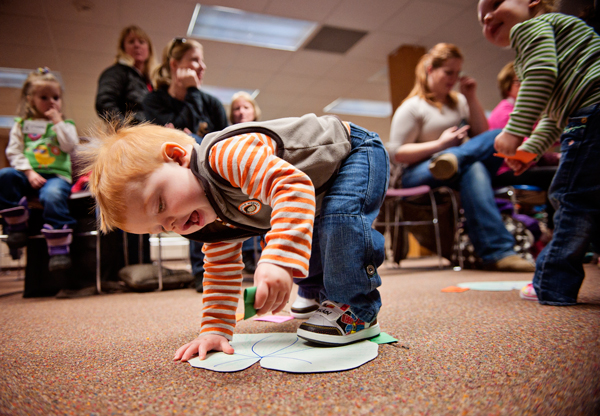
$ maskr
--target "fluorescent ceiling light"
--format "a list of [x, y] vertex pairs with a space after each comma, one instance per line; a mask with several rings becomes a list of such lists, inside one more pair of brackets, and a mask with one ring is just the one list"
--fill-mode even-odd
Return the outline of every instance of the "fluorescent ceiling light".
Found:
[[5, 129], [10, 129], [14, 125], [16, 116], [4, 115], [0, 115], [0, 128]]
[[217, 86], [212, 86], [202, 85], [201, 90], [209, 94], [214, 96], [220, 100], [223, 105], [227, 105], [231, 103], [231, 98], [235, 93], [240, 91], [244, 91], [251, 95], [252, 98], [257, 98], [255, 97], [259, 94], [259, 90], [238, 89], [221, 87]]
[[315, 22], [273, 16], [262, 14], [252, 13], [237, 9], [215, 6], [203, 6], [197, 4], [186, 36], [232, 43], [291, 51], [296, 51], [319, 25]]
[[340, 98], [325, 107], [323, 111], [327, 113], [345, 114], [372, 117], [377, 117], [382, 118], [391, 116], [392, 112], [392, 107], [391, 103], [384, 101], [349, 99]]
[[[30, 73], [34, 71], [34, 69], [12, 68], [0, 67], [0, 87], [11, 88], [21, 88]], [[56, 76], [62, 86], [64, 87], [60, 73], [55, 71], [49, 71], [55, 76]]]

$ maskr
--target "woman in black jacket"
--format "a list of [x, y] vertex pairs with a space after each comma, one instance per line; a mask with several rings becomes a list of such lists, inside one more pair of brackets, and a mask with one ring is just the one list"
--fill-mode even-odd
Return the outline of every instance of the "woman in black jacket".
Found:
[[104, 71], [99, 78], [96, 100], [96, 111], [100, 117], [115, 116], [122, 118], [130, 113], [133, 117], [134, 124], [145, 120], [142, 103], [146, 95], [153, 90], [151, 79], [151, 74], [155, 66], [154, 54], [152, 44], [147, 34], [139, 26], [132, 25], [123, 29], [120, 36], [118, 46], [118, 53], [116, 57], [116, 63]]

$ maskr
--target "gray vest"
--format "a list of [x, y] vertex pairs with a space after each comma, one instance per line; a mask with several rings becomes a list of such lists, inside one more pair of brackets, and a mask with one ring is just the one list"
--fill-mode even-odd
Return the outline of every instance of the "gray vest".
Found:
[[186, 236], [193, 240], [205, 242], [215, 242], [235, 240], [263, 234], [270, 230], [271, 208], [260, 201], [251, 199], [238, 188], [234, 187], [211, 169], [208, 163], [209, 152], [216, 143], [237, 135], [256, 132], [270, 136], [277, 144], [277, 156], [304, 172], [311, 180], [315, 188], [316, 198], [316, 216], [320, 211], [321, 203], [326, 191], [334, 180], [343, 160], [349, 155], [351, 148], [349, 133], [341, 120], [334, 116], [326, 116], [318, 117], [312, 113], [298, 118], [286, 118], [263, 122], [253, 122], [236, 124], [221, 131], [207, 134], [200, 145], [195, 145], [192, 157], [191, 169], [202, 184], [209, 200], [218, 217], [222, 220], [238, 228], [231, 228], [218, 221], [209, 224], [197, 232]]

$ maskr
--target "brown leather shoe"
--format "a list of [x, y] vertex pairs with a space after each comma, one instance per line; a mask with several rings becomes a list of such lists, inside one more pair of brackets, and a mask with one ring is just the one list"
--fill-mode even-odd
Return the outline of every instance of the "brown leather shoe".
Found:
[[488, 270], [494, 271], [509, 272], [535, 272], [535, 265], [531, 263], [523, 258], [517, 255], [510, 255], [504, 258], [503, 258], [489, 266]]
[[433, 177], [439, 180], [446, 180], [451, 178], [457, 173], [458, 169], [458, 159], [454, 154], [450, 153], [442, 153], [432, 159], [428, 167]]

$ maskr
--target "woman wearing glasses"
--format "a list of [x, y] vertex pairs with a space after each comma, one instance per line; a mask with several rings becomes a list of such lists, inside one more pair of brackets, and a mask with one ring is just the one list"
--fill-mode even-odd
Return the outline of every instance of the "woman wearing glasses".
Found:
[[155, 67], [155, 63], [152, 44], [147, 34], [139, 26], [132, 25], [123, 29], [119, 37], [118, 50], [115, 64], [106, 69], [99, 78], [96, 99], [96, 110], [99, 116], [103, 118], [109, 116], [123, 117], [127, 114], [132, 114], [134, 123], [144, 122], [144, 113], [142, 107], [142, 102], [145, 97], [153, 88], [151, 81], [151, 74]]
[[[159, 125], [167, 125], [191, 133], [199, 144], [206, 133], [224, 129], [228, 124], [226, 112], [220, 101], [215, 97], [200, 90], [206, 66], [204, 62], [203, 49], [201, 44], [195, 40], [182, 38], [175, 38], [170, 42], [165, 50], [161, 66], [157, 69], [155, 79], [157, 89], [145, 97], [143, 105], [147, 120]], [[201, 251], [202, 243], [190, 241], [190, 257], [195, 288], [198, 292], [202, 292], [202, 285], [204, 269], [204, 256]]]

